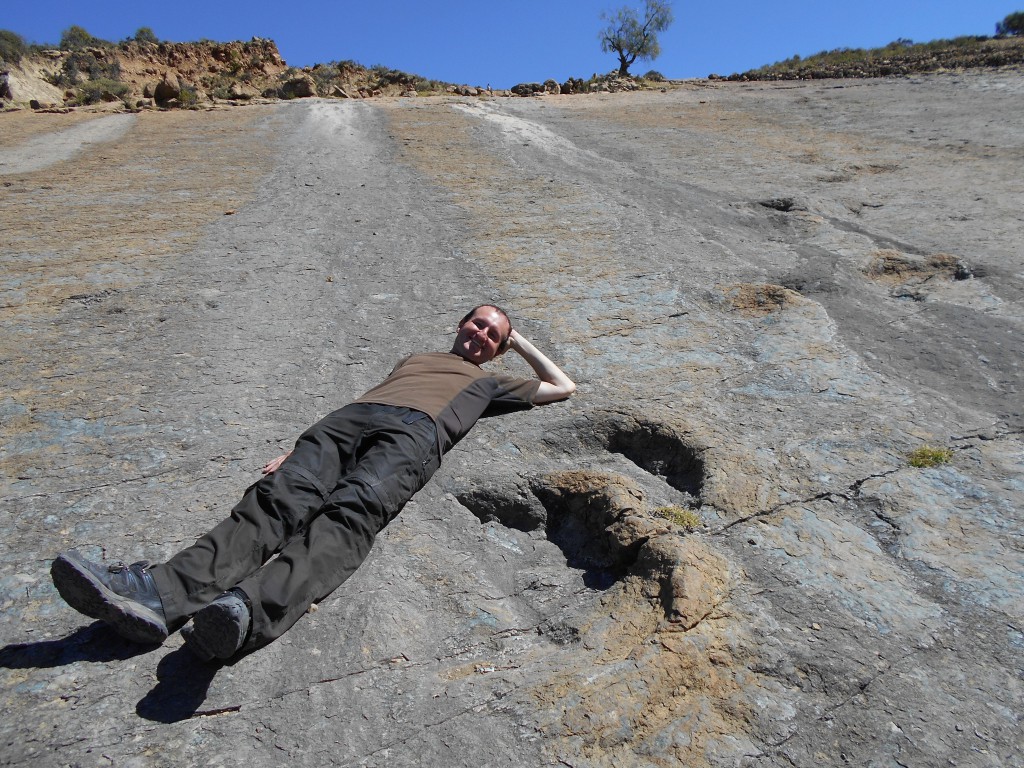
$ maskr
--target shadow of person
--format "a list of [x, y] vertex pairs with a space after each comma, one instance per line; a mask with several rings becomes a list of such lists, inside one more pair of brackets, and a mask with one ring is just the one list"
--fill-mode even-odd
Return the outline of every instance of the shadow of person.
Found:
[[[211, 682], [223, 664], [201, 662], [188, 648], [183, 647], [166, 655], [159, 663], [156, 671], [158, 683], [136, 706], [138, 716], [155, 722], [174, 723], [202, 714], [212, 714], [208, 712], [200, 713], [199, 708], [205, 700]], [[237, 708], [229, 707], [218, 711], [229, 711]]]
[[[61, 667], [82, 661], [97, 663], [127, 660], [160, 648], [160, 644], [140, 645], [123, 639], [102, 622], [97, 622], [79, 629], [65, 638], [29, 643], [10, 644], [0, 649], [0, 668], [17, 669], [37, 669]], [[210, 685], [217, 672], [225, 664], [200, 662], [193, 653], [182, 647], [167, 654], [157, 665], [157, 685], [136, 705], [136, 712], [142, 718], [163, 723], [173, 723], [195, 716], [206, 697]]]
[[153, 651], [159, 644], [142, 645], [123, 639], [102, 622], [97, 621], [61, 639], [7, 645], [0, 650], [0, 668], [19, 669], [61, 667], [80, 661], [93, 662], [121, 661]]

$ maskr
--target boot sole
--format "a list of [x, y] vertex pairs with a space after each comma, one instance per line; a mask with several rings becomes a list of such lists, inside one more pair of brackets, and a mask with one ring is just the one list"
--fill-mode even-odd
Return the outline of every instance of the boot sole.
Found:
[[54, 559], [51, 568], [51, 577], [58, 592], [68, 605], [83, 614], [106, 623], [125, 639], [142, 644], [159, 644], [168, 637], [166, 623], [162, 616], [136, 601], [120, 596], [109, 589], [83, 564], [77, 561], [75, 553], [65, 553]]
[[[227, 659], [235, 655], [244, 643], [248, 626], [241, 626], [239, 615], [228, 607], [214, 602], [193, 616], [190, 630], [183, 633], [186, 645], [202, 660]], [[246, 624], [249, 616], [244, 616]]]
[[184, 645], [200, 660], [206, 662], [214, 661], [216, 658], [213, 653], [206, 648], [202, 643], [201, 638], [194, 637], [193, 625], [190, 623], [181, 628], [181, 635], [184, 641]]

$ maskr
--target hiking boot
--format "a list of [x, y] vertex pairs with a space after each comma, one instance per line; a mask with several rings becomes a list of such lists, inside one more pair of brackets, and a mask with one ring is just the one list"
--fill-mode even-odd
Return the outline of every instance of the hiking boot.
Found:
[[108, 565], [92, 563], [74, 549], [58, 556], [53, 562], [51, 568], [52, 581], [63, 599], [78, 612], [106, 623], [124, 638], [137, 643], [148, 644], [161, 643], [168, 635], [168, 629], [161, 601], [147, 562], [138, 562], [127, 566], [122, 563]]
[[243, 646], [249, 634], [251, 618], [251, 609], [245, 594], [237, 589], [222, 594], [193, 616], [191, 623], [182, 629], [182, 635], [188, 648], [201, 660], [228, 659], [237, 653]]

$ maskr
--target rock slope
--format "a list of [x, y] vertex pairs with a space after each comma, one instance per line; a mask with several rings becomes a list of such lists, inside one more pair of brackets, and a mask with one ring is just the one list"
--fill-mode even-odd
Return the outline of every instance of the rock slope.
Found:
[[[1022, 302], [1020, 73], [1000, 72], [882, 81], [790, 85], [707, 83], [662, 93], [500, 100], [443, 98], [341, 102], [306, 100], [233, 112], [140, 114], [118, 137], [48, 167], [15, 165], [22, 143], [3, 137], [4, 244], [2, 447], [1, 761], [5, 764], [460, 766], [1018, 765], [1021, 752], [1022, 597]], [[49, 559], [71, 545], [105, 560], [164, 559], [222, 517], [243, 488], [308, 423], [368, 388], [408, 351], [447, 348], [462, 307], [490, 298], [510, 307], [523, 330], [571, 371], [581, 388], [570, 402], [481, 423], [378, 542], [366, 566], [277, 643], [220, 668], [195, 662], [176, 636], [158, 649], [133, 647], [63, 606], [48, 580]], [[907, 456], [925, 444], [950, 451], [948, 462], [917, 469]], [[21, 115], [44, 120], [58, 138], [62, 115]]]

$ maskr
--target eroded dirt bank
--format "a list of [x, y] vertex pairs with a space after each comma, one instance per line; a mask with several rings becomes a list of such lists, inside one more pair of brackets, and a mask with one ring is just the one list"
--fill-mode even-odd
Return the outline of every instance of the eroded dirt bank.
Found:
[[[690, 86], [666, 93], [508, 100], [417, 99], [358, 103], [307, 101], [219, 113], [140, 115], [120, 137], [43, 169], [3, 174], [3, 443], [2, 756], [4, 764], [155, 764], [450, 765], [1013, 765], [1020, 751], [1022, 556], [1021, 338], [1024, 265], [1018, 242], [1023, 204], [1022, 76], [990, 73], [851, 83]], [[217, 670], [194, 661], [175, 636], [161, 649], [134, 648], [68, 610], [48, 582], [49, 559], [69, 545], [108, 559], [163, 559], [220, 519], [262, 465], [314, 419], [369, 388], [409, 351], [447, 348], [462, 307], [493, 298], [510, 307], [523, 330], [569, 369], [582, 386], [571, 402], [480, 424], [385, 534], [362, 570], [277, 644]], [[905, 455], [925, 443], [953, 450], [949, 464], [912, 469]], [[698, 509], [703, 526], [689, 533], [654, 513], [668, 504]]]

